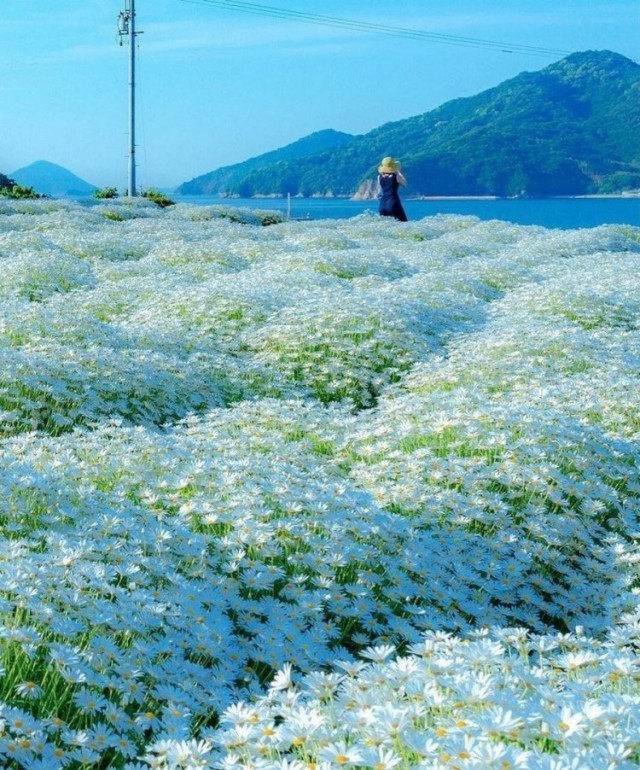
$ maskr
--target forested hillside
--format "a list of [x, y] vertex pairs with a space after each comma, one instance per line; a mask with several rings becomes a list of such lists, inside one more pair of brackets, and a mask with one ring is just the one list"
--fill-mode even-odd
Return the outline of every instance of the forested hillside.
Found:
[[269, 169], [275, 166], [339, 147], [353, 139], [353, 135], [328, 129], [317, 132], [284, 147], [250, 159], [244, 162], [225, 167], [198, 177], [181, 185], [176, 192], [186, 195], [199, 195], [238, 194], [244, 197], [250, 197], [258, 192], [247, 179], [252, 173], [265, 168]]
[[327, 195], [350, 196], [366, 190], [381, 157], [388, 154], [400, 158], [410, 183], [409, 196], [452, 195], [543, 196], [617, 192], [640, 187], [640, 131], [634, 130], [640, 123], [640, 65], [623, 56], [609, 51], [591, 51], [572, 54], [540, 71], [524, 73], [476, 96], [453, 100], [432, 111], [385, 125], [332, 148], [293, 159], [278, 158], [274, 164], [266, 156], [235, 168], [235, 175], [208, 174], [211, 184], [180, 188], [181, 192], [242, 195]]

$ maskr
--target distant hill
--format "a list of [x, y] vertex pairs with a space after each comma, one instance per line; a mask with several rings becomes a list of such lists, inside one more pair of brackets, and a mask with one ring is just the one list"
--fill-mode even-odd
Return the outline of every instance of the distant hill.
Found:
[[278, 164], [292, 161], [324, 151], [334, 149], [346, 144], [354, 138], [352, 135], [330, 129], [326, 129], [312, 134], [284, 147], [250, 159], [246, 161], [219, 169], [195, 178], [179, 186], [176, 190], [177, 194], [190, 195], [239, 195], [243, 197], [251, 197], [256, 194], [261, 190], [255, 190], [247, 180], [252, 173]]
[[33, 163], [14, 172], [9, 176], [22, 186], [32, 187], [39, 193], [53, 197], [61, 197], [90, 195], [98, 188], [85, 181], [68, 170], [51, 162], [41, 160]]
[[[587, 51], [571, 55], [537, 72], [525, 72], [475, 96], [454, 100], [421, 115], [390, 123], [331, 148], [289, 160], [279, 158], [277, 163], [262, 162], [253, 168], [236, 166], [242, 172], [228, 181], [225, 191], [240, 194], [285, 194], [353, 196], [367, 197], [373, 194], [377, 164], [385, 154], [400, 158], [409, 181], [407, 196], [464, 195], [530, 196], [535, 197], [619, 192], [640, 187], [640, 65], [611, 51]], [[220, 191], [214, 184], [207, 192]], [[213, 179], [223, 170], [207, 175]]]
[[13, 180], [7, 176], [1, 173], [0, 174], [0, 188], [12, 187], [14, 183], [14, 180]]

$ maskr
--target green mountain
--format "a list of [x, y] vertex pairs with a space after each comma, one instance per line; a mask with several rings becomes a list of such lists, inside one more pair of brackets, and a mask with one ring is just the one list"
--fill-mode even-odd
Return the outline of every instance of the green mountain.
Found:
[[[525, 72], [475, 96], [453, 100], [422, 115], [390, 123], [333, 148], [289, 160], [280, 157], [274, 164], [265, 160], [267, 155], [254, 160], [255, 166], [236, 165], [237, 176], [225, 183], [225, 192], [239, 194], [370, 196], [373, 191], [377, 165], [383, 156], [392, 155], [401, 159], [409, 184], [407, 196], [465, 195], [530, 196], [536, 197], [618, 192], [640, 187], [640, 65], [611, 51], [588, 51], [573, 54], [537, 72]], [[205, 191], [215, 195], [223, 188], [212, 185]]]
[[252, 187], [246, 180], [254, 172], [284, 163], [290, 162], [341, 146], [353, 139], [352, 135], [330, 129], [326, 129], [312, 134], [280, 149], [252, 158], [244, 162], [225, 167], [195, 178], [179, 186], [176, 190], [177, 194], [190, 195], [239, 195], [243, 197], [250, 197], [261, 192]]
[[74, 174], [70, 171], [56, 164], [41, 160], [35, 162], [12, 173], [11, 177], [19, 184], [28, 187], [32, 187], [39, 193], [56, 198], [71, 196], [91, 195], [97, 188]]

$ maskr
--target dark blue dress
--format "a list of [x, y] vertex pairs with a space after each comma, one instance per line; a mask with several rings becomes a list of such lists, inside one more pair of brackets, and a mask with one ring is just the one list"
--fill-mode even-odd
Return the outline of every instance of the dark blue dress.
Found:
[[398, 194], [399, 184], [396, 173], [380, 173], [378, 179], [381, 191], [379, 197], [379, 211], [380, 215], [394, 217], [398, 220], [404, 222], [408, 220]]

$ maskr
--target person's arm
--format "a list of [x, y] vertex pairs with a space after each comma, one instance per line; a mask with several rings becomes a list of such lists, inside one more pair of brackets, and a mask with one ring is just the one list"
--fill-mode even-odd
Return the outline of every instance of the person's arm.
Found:
[[403, 175], [399, 170], [397, 173], [397, 179], [399, 183], [403, 185], [407, 185], [407, 181]]

